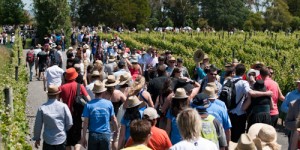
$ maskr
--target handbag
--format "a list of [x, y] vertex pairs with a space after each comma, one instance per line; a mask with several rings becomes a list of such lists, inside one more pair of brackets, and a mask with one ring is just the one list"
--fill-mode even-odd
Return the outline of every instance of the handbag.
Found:
[[77, 89], [75, 99], [73, 103], [73, 115], [76, 116], [81, 117], [84, 107], [88, 100], [87, 100], [86, 96], [80, 94], [80, 85], [81, 84], [77, 83]]

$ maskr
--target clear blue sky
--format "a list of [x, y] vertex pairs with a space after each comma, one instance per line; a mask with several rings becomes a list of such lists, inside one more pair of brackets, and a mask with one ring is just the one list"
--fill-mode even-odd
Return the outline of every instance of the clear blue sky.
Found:
[[33, 0], [22, 0], [25, 5], [24, 9], [27, 10], [31, 10], [32, 8], [31, 4], [33, 3]]

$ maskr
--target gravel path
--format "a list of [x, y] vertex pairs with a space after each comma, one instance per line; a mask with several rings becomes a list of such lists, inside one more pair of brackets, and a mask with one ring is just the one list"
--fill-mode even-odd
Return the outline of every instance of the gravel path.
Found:
[[[34, 141], [29, 140], [33, 137], [33, 131], [36, 114], [39, 107], [40, 106], [47, 101], [47, 97], [46, 93], [43, 89], [43, 81], [38, 81], [36, 76], [35, 75], [35, 71], [33, 68], [33, 78], [32, 82], [29, 82], [28, 87], [28, 92], [26, 106], [26, 112], [29, 123], [30, 132], [29, 130], [29, 132], [30, 134], [27, 139], [30, 143], [33, 149], [34, 147]], [[26, 54], [28, 50], [24, 50], [23, 53], [25, 59], [26, 55]], [[44, 141], [41, 141], [41, 146], [38, 148], [41, 150], [42, 148], [42, 142]], [[63, 52], [64, 59], [65, 61], [66, 59], [65, 52], [64, 54]], [[63, 66], [65, 66], [65, 62], [64, 60], [64, 64]], [[28, 71], [29, 73], [29, 68]], [[42, 139], [42, 134], [41, 137]]]

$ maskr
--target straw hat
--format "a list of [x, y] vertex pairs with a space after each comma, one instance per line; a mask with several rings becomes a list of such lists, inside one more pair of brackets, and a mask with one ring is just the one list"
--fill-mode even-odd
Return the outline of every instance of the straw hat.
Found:
[[248, 134], [244, 133], [245, 134], [242, 134], [238, 142], [239, 143], [235, 143], [230, 141], [229, 146], [229, 150], [258, 150], [255, 144]]
[[41, 44], [37, 44], [36, 48], [41, 48], [42, 47]]
[[70, 80], [68, 81], [72, 80], [75, 80], [77, 78], [78, 74], [75, 69], [75, 68], [72, 67], [72, 68], [67, 69], [66, 72], [65, 77], [66, 75], [66, 80]]
[[114, 62], [115, 60], [115, 56], [111, 55], [110, 54], [108, 61], [109, 62]]
[[94, 76], [99, 77], [100, 75], [100, 74], [98, 70], [94, 70], [91, 75], [92, 77], [96, 77]]
[[234, 58], [232, 62], [234, 64], [239, 64], [241, 62], [237, 60], [239, 59]]
[[94, 84], [93, 91], [95, 93], [101, 93], [106, 91], [108, 89], [104, 87], [106, 86], [100, 81], [96, 81]]
[[211, 87], [215, 89], [216, 92], [218, 89], [218, 88], [215, 82], [210, 82], [208, 83], [207, 83], [206, 87]]
[[125, 101], [127, 101], [127, 107], [125, 108], [132, 108], [137, 106], [141, 104], [143, 102], [139, 100], [137, 96], [132, 96], [128, 97], [129, 98]]
[[177, 88], [175, 94], [172, 98], [175, 99], [184, 99], [189, 97], [186, 95], [186, 91], [182, 88]]
[[205, 87], [204, 91], [202, 92], [207, 95], [208, 95], [208, 99], [215, 99], [219, 97], [217, 96], [215, 88], [210, 86], [211, 87]]
[[85, 49], [89, 49], [89, 47], [86, 43], [83, 47]]
[[131, 78], [128, 73], [126, 73], [121, 75], [118, 77], [119, 83], [120, 81], [119, 85], [123, 85], [127, 83], [130, 83], [128, 82], [132, 79]]
[[206, 54], [204, 54], [204, 56], [203, 60], [208, 59], [209, 59], [208, 55]]
[[114, 75], [110, 75], [106, 78], [108, 79], [103, 80], [103, 82], [105, 85], [105, 87], [113, 87], [119, 84], [119, 81], [115, 79], [115, 76]]
[[50, 85], [48, 86], [48, 90], [47, 94], [50, 95], [56, 95], [60, 93], [61, 92], [58, 87], [59, 86], [52, 85]]
[[277, 143], [277, 133], [274, 127], [270, 125], [262, 123], [255, 123], [257, 124], [253, 124], [249, 129], [248, 133], [250, 138], [254, 140], [256, 144], [264, 150], [265, 149], [280, 150], [281, 147], [282, 146]]
[[204, 55], [205, 55], [203, 51], [201, 49], [197, 50], [194, 54], [194, 58], [193, 56], [195, 62], [200, 62], [204, 59]]
[[176, 61], [175, 57], [172, 56], [168, 61], [170, 62], [171, 61]]
[[73, 47], [69, 47], [68, 50], [73, 50]]

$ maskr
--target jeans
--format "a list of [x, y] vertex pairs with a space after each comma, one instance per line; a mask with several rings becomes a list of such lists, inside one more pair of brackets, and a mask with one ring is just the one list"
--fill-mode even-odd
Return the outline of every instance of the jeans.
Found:
[[52, 145], [48, 144], [45, 142], [43, 142], [43, 150], [65, 150], [66, 148], [66, 142], [61, 143], [63, 144], [56, 145]]
[[33, 71], [32, 69], [34, 65], [34, 63], [30, 63], [32, 64], [29, 63], [29, 68], [30, 74], [30, 81], [32, 81]]
[[110, 148], [110, 139], [111, 135], [106, 133], [96, 133], [90, 132], [89, 134], [88, 145], [88, 149], [91, 150], [109, 150]]

